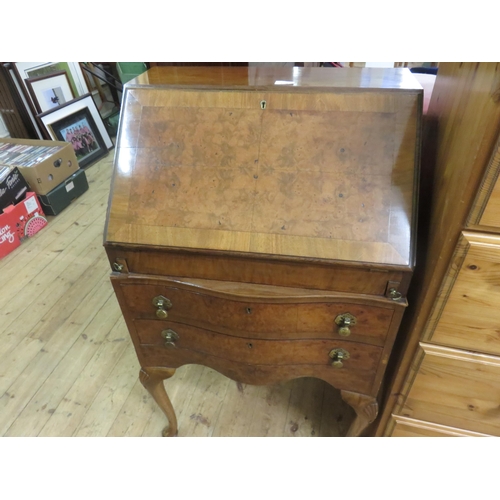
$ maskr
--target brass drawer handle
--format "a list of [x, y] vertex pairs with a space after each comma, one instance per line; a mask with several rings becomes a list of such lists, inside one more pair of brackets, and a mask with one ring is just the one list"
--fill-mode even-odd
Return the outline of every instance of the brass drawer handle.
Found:
[[122, 271], [124, 267], [123, 264], [120, 264], [116, 262], [114, 262], [112, 266], [115, 271], [120, 272]]
[[175, 342], [179, 339], [179, 335], [174, 331], [170, 329], [169, 329], [161, 331], [161, 335], [165, 340], [165, 347], [169, 348], [173, 348], [177, 346], [176, 345]]
[[350, 328], [355, 325], [357, 321], [355, 316], [348, 313], [338, 315], [335, 319], [335, 323], [340, 327], [338, 331], [339, 335], [347, 337], [351, 334]]
[[332, 361], [331, 365], [335, 368], [342, 368], [343, 366], [343, 361], [349, 359], [350, 357], [350, 353], [346, 350], [341, 348], [337, 348], [330, 351], [329, 356], [332, 360]]
[[160, 319], [165, 319], [169, 316], [166, 310], [172, 308], [172, 302], [167, 298], [161, 295], [153, 298], [152, 302], [155, 307], [157, 307], [156, 314], [156, 316]]

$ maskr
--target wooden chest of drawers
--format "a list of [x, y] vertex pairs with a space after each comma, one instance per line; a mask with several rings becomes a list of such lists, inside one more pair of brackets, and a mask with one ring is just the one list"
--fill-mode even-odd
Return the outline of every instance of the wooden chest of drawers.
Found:
[[357, 415], [348, 435], [359, 435], [377, 415], [377, 395], [406, 303], [405, 295], [412, 275], [418, 155], [422, 91], [407, 70], [334, 70], [318, 68], [206, 68], [201, 76], [199, 68], [154, 68], [125, 88], [104, 244], [113, 270], [112, 282], [142, 366], [141, 380], [168, 417], [170, 425], [163, 435], [177, 433], [175, 414], [162, 383], [181, 365], [192, 363], [204, 364], [239, 382], [263, 385], [305, 376], [321, 378], [340, 390]]
[[500, 314], [498, 305], [500, 297], [500, 63], [443, 63], [440, 67], [429, 108], [429, 127], [437, 126], [438, 134], [430, 134], [424, 144], [436, 151], [433, 200], [431, 205], [427, 262], [414, 293], [415, 299], [405, 319], [408, 341], [401, 358], [377, 432], [386, 436], [416, 435], [439, 436], [500, 436]]

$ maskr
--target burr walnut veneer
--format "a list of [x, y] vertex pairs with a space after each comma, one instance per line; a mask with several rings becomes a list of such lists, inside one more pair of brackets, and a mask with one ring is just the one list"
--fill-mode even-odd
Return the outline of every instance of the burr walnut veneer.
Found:
[[170, 420], [164, 436], [177, 433], [175, 415], [162, 382], [184, 363], [204, 364], [241, 383], [268, 384], [300, 377], [319, 377], [342, 391], [343, 398], [357, 413], [348, 435], [359, 435], [377, 415], [377, 395], [406, 303], [405, 297], [413, 269], [415, 203], [422, 90], [407, 70], [373, 70], [314, 68], [154, 68], [135, 80], [125, 88], [105, 235], [105, 247], [113, 270], [112, 281], [142, 367], [140, 378]]

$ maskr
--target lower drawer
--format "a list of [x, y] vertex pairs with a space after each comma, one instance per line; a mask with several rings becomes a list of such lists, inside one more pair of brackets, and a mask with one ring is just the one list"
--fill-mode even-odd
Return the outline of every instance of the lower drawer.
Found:
[[[213, 332], [188, 325], [144, 320], [135, 320], [134, 327], [137, 337], [136, 345], [142, 366], [162, 366], [175, 367], [193, 363], [207, 365], [233, 378], [233, 372], [228, 373], [227, 366], [233, 366], [238, 374], [238, 380], [248, 383], [269, 383], [304, 376], [318, 377], [339, 388], [370, 393], [380, 362], [382, 348], [345, 341], [319, 340], [293, 340], [285, 341], [250, 339], [235, 337]], [[342, 366], [338, 368], [332, 366], [331, 350], [341, 349], [348, 353], [348, 359], [342, 360]], [[261, 380], [258, 375], [259, 371], [263, 374]], [[344, 384], [335, 383], [342, 379]]]
[[364, 368], [356, 369], [347, 366], [342, 369], [334, 369], [327, 365], [310, 365], [306, 364], [294, 365], [277, 365], [245, 364], [195, 351], [183, 349], [169, 350], [156, 346], [143, 345], [138, 347], [138, 355], [141, 365], [145, 367], [152, 366], [156, 367], [161, 366], [173, 368], [177, 368], [186, 364], [197, 364], [209, 367], [234, 380], [245, 384], [258, 385], [268, 385], [287, 381], [303, 377], [309, 377], [321, 379], [340, 390], [346, 390], [375, 396], [374, 381], [375, 373]]
[[480, 354], [428, 344], [421, 344], [416, 374], [409, 374], [414, 378], [403, 406], [396, 413], [415, 419], [489, 435], [500, 436], [500, 358], [495, 356]]
[[[157, 345], [169, 349], [188, 349], [248, 364], [270, 364], [274, 365], [297, 364], [308, 364], [331, 365], [332, 359], [328, 354], [334, 349], [341, 348], [349, 352], [349, 358], [342, 363], [346, 367], [361, 368], [375, 371], [379, 361], [382, 349], [377, 347], [345, 341], [341, 342], [336, 340], [266, 340], [249, 338], [235, 337], [202, 329], [188, 325], [170, 322], [160, 322], [145, 320], [136, 320], [135, 325], [140, 344], [145, 345]], [[166, 342], [163, 333], [169, 330], [178, 336], [173, 342], [169, 341], [169, 347], [165, 347]]]

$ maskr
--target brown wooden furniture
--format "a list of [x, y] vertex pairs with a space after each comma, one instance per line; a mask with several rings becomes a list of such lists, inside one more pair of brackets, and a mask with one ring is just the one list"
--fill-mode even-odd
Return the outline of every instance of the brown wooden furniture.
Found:
[[425, 187], [434, 194], [426, 204], [432, 208], [423, 218], [429, 220], [428, 243], [421, 248], [428, 254], [418, 261], [425, 263], [412, 286], [415, 292], [402, 331], [408, 336], [377, 431], [377, 435], [390, 436], [451, 436], [500, 435], [500, 308], [500, 181], [500, 63], [441, 63], [428, 110], [423, 166], [430, 180]]
[[407, 70], [361, 70], [310, 68], [181, 68], [155, 67], [126, 86], [105, 235], [105, 247], [113, 270], [112, 281], [141, 365], [141, 380], [171, 422], [164, 435], [177, 433], [176, 417], [162, 383], [182, 364], [204, 364], [237, 381], [252, 384], [268, 384], [300, 377], [319, 377], [341, 390], [343, 398], [358, 413], [348, 435], [360, 435], [377, 414], [377, 395], [406, 304], [405, 297], [412, 273], [422, 90]]

